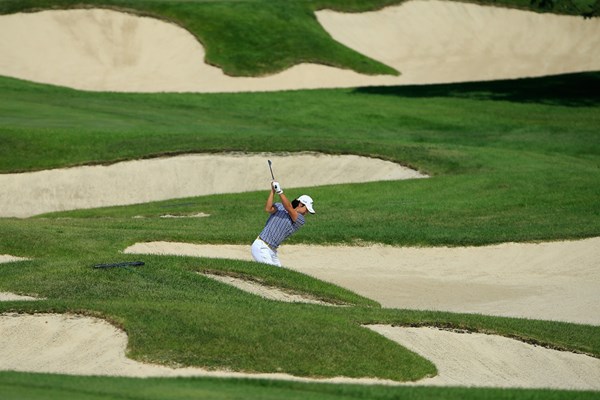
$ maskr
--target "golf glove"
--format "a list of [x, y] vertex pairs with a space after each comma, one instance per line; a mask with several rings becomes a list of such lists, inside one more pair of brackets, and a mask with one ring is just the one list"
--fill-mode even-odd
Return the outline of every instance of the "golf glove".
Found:
[[279, 183], [279, 182], [274, 181], [272, 184], [273, 188], [277, 194], [283, 194], [283, 191]]

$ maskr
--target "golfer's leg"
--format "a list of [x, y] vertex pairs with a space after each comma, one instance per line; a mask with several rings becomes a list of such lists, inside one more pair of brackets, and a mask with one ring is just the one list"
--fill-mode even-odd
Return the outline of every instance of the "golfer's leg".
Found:
[[271, 255], [270, 253], [271, 258], [271, 262], [270, 264], [280, 267], [282, 266], [278, 256], [278, 253], [271, 250]]
[[277, 265], [273, 263], [272, 255], [273, 253], [272, 251], [262, 240], [256, 239], [252, 245], [252, 255], [255, 261], [266, 264]]
[[263, 257], [262, 244], [261, 240], [256, 239], [253, 243], [251, 248], [252, 256], [255, 261], [263, 263], [266, 262]]

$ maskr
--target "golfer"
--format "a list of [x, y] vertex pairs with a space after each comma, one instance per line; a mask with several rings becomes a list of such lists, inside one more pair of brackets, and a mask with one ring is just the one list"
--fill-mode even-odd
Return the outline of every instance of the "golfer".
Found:
[[[313, 201], [311, 197], [307, 195], [303, 195], [291, 202], [287, 198], [284, 194], [279, 183], [274, 180], [271, 184], [271, 189], [266, 204], [265, 209], [270, 215], [267, 220], [264, 228], [252, 245], [252, 255], [255, 261], [281, 267], [281, 264], [278, 257], [277, 249], [283, 241], [293, 234], [305, 224], [305, 215], [308, 213], [314, 214]], [[274, 203], [274, 199], [275, 193], [279, 195], [281, 203]]]

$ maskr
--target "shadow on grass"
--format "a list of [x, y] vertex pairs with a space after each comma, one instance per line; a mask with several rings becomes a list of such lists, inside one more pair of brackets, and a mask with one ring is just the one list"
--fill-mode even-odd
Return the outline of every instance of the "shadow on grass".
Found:
[[461, 98], [477, 100], [495, 100], [525, 103], [537, 103], [572, 107], [589, 106], [596, 106], [600, 104], [600, 72], [589, 72], [585, 73], [568, 74], [537, 78], [530, 78], [482, 82], [476, 82], [445, 84], [419, 85], [384, 87], [370, 87], [358, 88], [353, 92], [364, 94], [398, 96], [408, 98], [421, 98], [434, 97]]

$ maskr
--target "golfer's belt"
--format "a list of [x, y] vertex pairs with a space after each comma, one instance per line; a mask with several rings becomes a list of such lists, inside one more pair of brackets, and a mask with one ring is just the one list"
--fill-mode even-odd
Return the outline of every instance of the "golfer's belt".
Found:
[[268, 246], [273, 252], [277, 252], [277, 248], [274, 247], [267, 242], [259, 236], [256, 238], [258, 239]]

